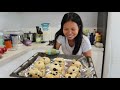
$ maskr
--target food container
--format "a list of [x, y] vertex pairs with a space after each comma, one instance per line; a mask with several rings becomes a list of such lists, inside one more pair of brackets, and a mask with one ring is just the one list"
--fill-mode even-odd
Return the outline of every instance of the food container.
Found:
[[[97, 78], [96, 72], [91, 58], [89, 57], [82, 56], [76, 55], [68, 55], [60, 54], [52, 55], [48, 55], [44, 53], [40, 52], [38, 52], [32, 56], [25, 62], [21, 65], [9, 75], [12, 77], [17, 77], [28, 78], [32, 78], [28, 76], [27, 73], [29, 69], [33, 67], [33, 63], [37, 61], [39, 59], [37, 58], [44, 57], [49, 57], [51, 61], [51, 63], [55, 61], [53, 60], [58, 57], [63, 58], [64, 58], [65, 62], [65, 68], [67, 71], [67, 67], [68, 69], [70, 63], [71, 63], [73, 59], [75, 59], [81, 62], [81, 63], [83, 67], [84, 68], [80, 69], [81, 75], [80, 77], [75, 77], [78, 78]], [[50, 69], [49, 66], [47, 66], [46, 71], [45, 73], [48, 74]], [[65, 78], [64, 75], [61, 75], [60, 78]]]
[[42, 23], [41, 25], [43, 30], [46, 31], [48, 30], [49, 26], [50, 23]]

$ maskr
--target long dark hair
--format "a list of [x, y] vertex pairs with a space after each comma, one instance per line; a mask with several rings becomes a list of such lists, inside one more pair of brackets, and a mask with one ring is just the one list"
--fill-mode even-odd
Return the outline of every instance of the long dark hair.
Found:
[[79, 31], [77, 36], [75, 38], [75, 45], [74, 49], [72, 53], [74, 55], [76, 55], [80, 48], [83, 36], [82, 37], [83, 33], [83, 23], [80, 16], [78, 14], [71, 12], [70, 13], [66, 13], [63, 17], [62, 21], [61, 22], [61, 27], [59, 31], [55, 34], [54, 44], [53, 48], [57, 49], [56, 48], [56, 41], [59, 35], [60, 35], [64, 36], [63, 31], [63, 26], [66, 22], [71, 21], [75, 22], [78, 26], [79, 27]]

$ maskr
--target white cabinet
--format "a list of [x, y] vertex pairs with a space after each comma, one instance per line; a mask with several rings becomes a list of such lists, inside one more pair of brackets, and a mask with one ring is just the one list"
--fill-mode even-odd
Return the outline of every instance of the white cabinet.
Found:
[[97, 48], [94, 46], [92, 46], [92, 58], [94, 65], [98, 78], [101, 78], [102, 67], [103, 59], [103, 53], [104, 49], [102, 48]]

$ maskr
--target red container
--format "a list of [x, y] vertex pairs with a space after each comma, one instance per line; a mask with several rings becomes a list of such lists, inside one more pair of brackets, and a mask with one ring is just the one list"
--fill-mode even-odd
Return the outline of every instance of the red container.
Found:
[[6, 39], [8, 40], [5, 40], [5, 47], [8, 49], [12, 48], [12, 43], [10, 39]]

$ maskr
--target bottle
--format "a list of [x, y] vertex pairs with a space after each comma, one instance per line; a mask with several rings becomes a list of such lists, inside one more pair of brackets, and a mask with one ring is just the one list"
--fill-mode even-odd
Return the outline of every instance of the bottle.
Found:
[[4, 33], [0, 32], [0, 46], [3, 46], [4, 45], [4, 41], [3, 34]]
[[95, 35], [95, 42], [101, 42], [102, 38], [101, 34], [97, 32]]
[[39, 26], [36, 26], [37, 31], [36, 38], [36, 42], [38, 42], [38, 43], [43, 41], [43, 33], [40, 27], [39, 29]]
[[94, 45], [94, 39], [95, 37], [93, 33], [90, 34], [90, 39], [89, 37], [91, 45]]
[[33, 35], [29, 30], [29, 34], [27, 35], [29, 35], [28, 39], [31, 41], [33, 41]]
[[39, 29], [39, 33], [41, 37], [41, 41], [43, 41], [43, 33], [40, 27]]
[[41, 42], [41, 38], [40, 34], [36, 34], [36, 42], [39, 43]]

